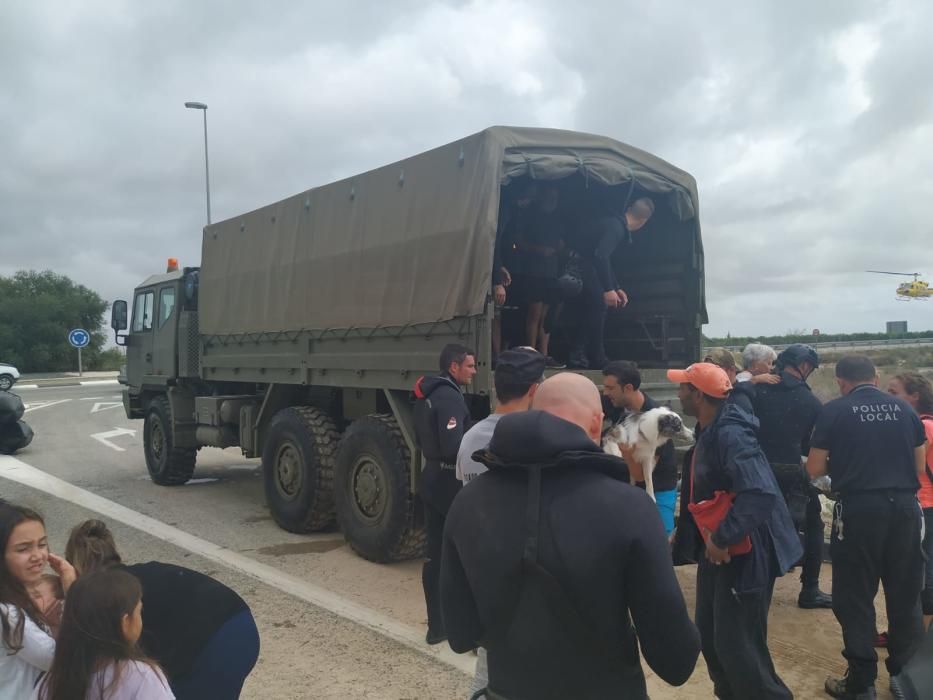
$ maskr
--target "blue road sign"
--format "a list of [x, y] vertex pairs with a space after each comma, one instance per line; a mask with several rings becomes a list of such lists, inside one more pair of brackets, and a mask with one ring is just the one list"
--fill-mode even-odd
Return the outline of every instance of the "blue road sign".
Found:
[[90, 339], [89, 333], [85, 330], [80, 328], [71, 330], [68, 335], [68, 342], [74, 347], [79, 348], [83, 348], [89, 345]]

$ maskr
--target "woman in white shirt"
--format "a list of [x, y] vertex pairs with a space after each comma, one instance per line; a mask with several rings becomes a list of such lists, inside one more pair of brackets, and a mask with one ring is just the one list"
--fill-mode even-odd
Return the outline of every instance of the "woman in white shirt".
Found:
[[46, 565], [50, 564], [61, 578], [63, 588], [66, 592], [75, 578], [74, 569], [63, 559], [49, 553], [47, 537], [43, 520], [39, 514], [29, 509], [0, 501], [0, 546], [4, 555], [0, 567], [0, 700], [21, 700], [29, 697], [42, 673], [50, 669], [55, 651], [55, 641], [51, 635], [47, 619], [36, 603]]

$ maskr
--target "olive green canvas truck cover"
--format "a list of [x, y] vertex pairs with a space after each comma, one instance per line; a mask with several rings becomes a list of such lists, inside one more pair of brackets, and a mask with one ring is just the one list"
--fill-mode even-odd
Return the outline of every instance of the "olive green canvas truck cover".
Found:
[[199, 308], [200, 333], [207, 336], [348, 328], [402, 327], [484, 314], [489, 294], [501, 187], [520, 176], [553, 181], [580, 174], [589, 182], [612, 186], [633, 183], [653, 197], [674, 221], [696, 238], [691, 243], [694, 284], [690, 324], [699, 340], [699, 326], [706, 321], [696, 183], [689, 174], [648, 153], [609, 138], [568, 131], [533, 128], [492, 127], [471, 136], [387, 166], [307, 191], [204, 229]]

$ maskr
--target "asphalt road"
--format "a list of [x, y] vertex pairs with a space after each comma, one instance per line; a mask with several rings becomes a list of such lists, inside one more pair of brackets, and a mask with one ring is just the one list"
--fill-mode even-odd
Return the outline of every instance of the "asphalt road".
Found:
[[[295, 537], [274, 525], [265, 506], [258, 462], [243, 459], [236, 450], [202, 449], [194, 479], [184, 487], [162, 488], [148, 480], [142, 449], [142, 422], [126, 419], [117, 385], [22, 390], [27, 407], [26, 419], [37, 433], [32, 445], [12, 458], [0, 457], [0, 497], [33, 506], [45, 515], [53, 547], [62, 552], [70, 527], [84, 519], [101, 516], [112, 524], [125, 559], [132, 561], [166, 560], [209, 573], [236, 589], [252, 607], [262, 635], [262, 656], [244, 691], [244, 698], [459, 698], [467, 696], [471, 658], [456, 655], [423, 645], [424, 617], [420, 588], [420, 564], [413, 562], [388, 568], [363, 561], [348, 551], [339, 533]], [[70, 484], [81, 491], [62, 492]]]

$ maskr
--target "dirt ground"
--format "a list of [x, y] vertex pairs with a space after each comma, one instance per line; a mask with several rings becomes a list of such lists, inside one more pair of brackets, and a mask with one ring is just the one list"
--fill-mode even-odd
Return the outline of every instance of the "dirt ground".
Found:
[[[373, 564], [358, 557], [336, 536], [329, 546], [292, 543], [278, 547], [267, 547], [253, 555], [271, 564], [316, 583], [422, 631], [427, 628], [421, 586], [421, 561], [412, 561], [386, 565]], [[801, 610], [795, 605], [799, 589], [799, 569], [779, 579], [775, 589], [769, 624], [770, 648], [779, 673], [798, 699], [827, 698], [822, 688], [827, 675], [842, 675], [845, 669], [840, 628], [831, 610]], [[466, 697], [467, 678], [449, 667], [426, 685], [422, 673], [429, 668], [439, 669], [440, 665], [413, 663], [408, 649], [392, 652], [393, 644], [387, 641], [380, 651], [384, 662], [397, 654], [399, 661], [396, 673], [378, 692], [343, 696], [435, 700]], [[681, 688], [671, 688], [646, 669], [651, 698], [678, 700], [712, 698], [712, 687], [701, 655], [692, 678]], [[263, 655], [283, 671], [287, 668], [302, 668], [301, 659], [318, 654], [294, 645], [292, 637], [301, 630], [300, 622], [297, 630], [284, 626], [269, 631], [270, 646]], [[269, 692], [280, 684], [287, 688], [288, 674], [263, 673], [248, 689], [247, 698], [279, 697]], [[675, 569], [691, 613], [695, 604], [695, 567], [688, 566]], [[878, 698], [889, 698], [888, 681], [883, 662], [886, 652], [879, 649]], [[822, 590], [831, 591], [832, 567], [826, 562], [821, 572]], [[883, 593], [876, 601], [879, 629], [886, 629]], [[357, 688], [362, 689], [372, 681], [369, 671], [361, 672]], [[344, 677], [333, 689], [341, 691], [352, 686], [352, 677]], [[828, 526], [831, 521], [831, 502], [824, 501], [823, 517]], [[354, 674], [352, 663], [340, 670]], [[464, 678], [463, 685], [455, 679]]]
[[[831, 610], [800, 610], [796, 604], [799, 569], [778, 580], [771, 610], [769, 629], [770, 647], [778, 672], [799, 700], [827, 698], [822, 689], [826, 676], [842, 674], [845, 670], [840, 629]], [[425, 622], [420, 582], [420, 561], [380, 566], [363, 561], [343, 547], [325, 554], [322, 558], [331, 560], [326, 566], [321, 560], [312, 577], [347, 596], [389, 613], [393, 617], [424, 630]], [[425, 668], [408, 668], [411, 658], [400, 648], [398, 674], [381, 691], [363, 695], [348, 694], [344, 697], [422, 698], [426, 700], [467, 697], [454, 694], [444, 695], [442, 689], [467, 687], [455, 682], [456, 672], [428, 683], [419, 675]], [[712, 687], [701, 655], [692, 678], [681, 688], [672, 688], [657, 678], [645, 667], [651, 698], [677, 700], [712, 698]], [[302, 657], [308, 655], [308, 649], [294, 648], [288, 636], [296, 630], [277, 628], [270, 637], [270, 646], [264, 656], [284, 668], [300, 667]], [[287, 694], [279, 696], [270, 693], [286, 679], [263, 673], [260, 683], [251, 683], [246, 698], [294, 697]], [[676, 569], [690, 612], [694, 610], [695, 590], [695, 566]], [[883, 661], [886, 652], [879, 650], [878, 698], [890, 698]], [[823, 564], [822, 589], [828, 592], [831, 588], [831, 564]], [[883, 595], [879, 594], [877, 601], [879, 629], [886, 629]], [[353, 686], [351, 678], [346, 677], [335, 684], [342, 689]], [[392, 658], [391, 642], [380, 650], [382, 656]], [[360, 688], [372, 680], [367, 673], [360, 677]], [[375, 566], [381, 575], [373, 576]]]
[[[823, 691], [824, 680], [830, 675], [841, 675], [845, 669], [845, 661], [841, 655], [842, 643], [840, 628], [831, 610], [800, 610], [795, 603], [799, 592], [798, 569], [778, 580], [775, 590], [769, 621], [769, 645], [778, 673], [799, 700], [806, 700], [829, 697]], [[671, 688], [655, 677], [649, 677], [649, 693], [654, 700], [661, 698], [682, 700], [714, 697], [702, 655], [693, 676], [682, 688]], [[693, 610], [695, 598], [695, 567], [678, 567], [677, 574], [689, 608]], [[888, 679], [883, 662], [885, 650], [879, 650], [879, 677], [876, 686], [879, 698], [890, 698]], [[883, 595], [879, 594], [876, 604], [879, 629], [886, 629]], [[824, 564], [821, 576], [823, 590], [829, 592], [831, 588], [831, 564]]]

